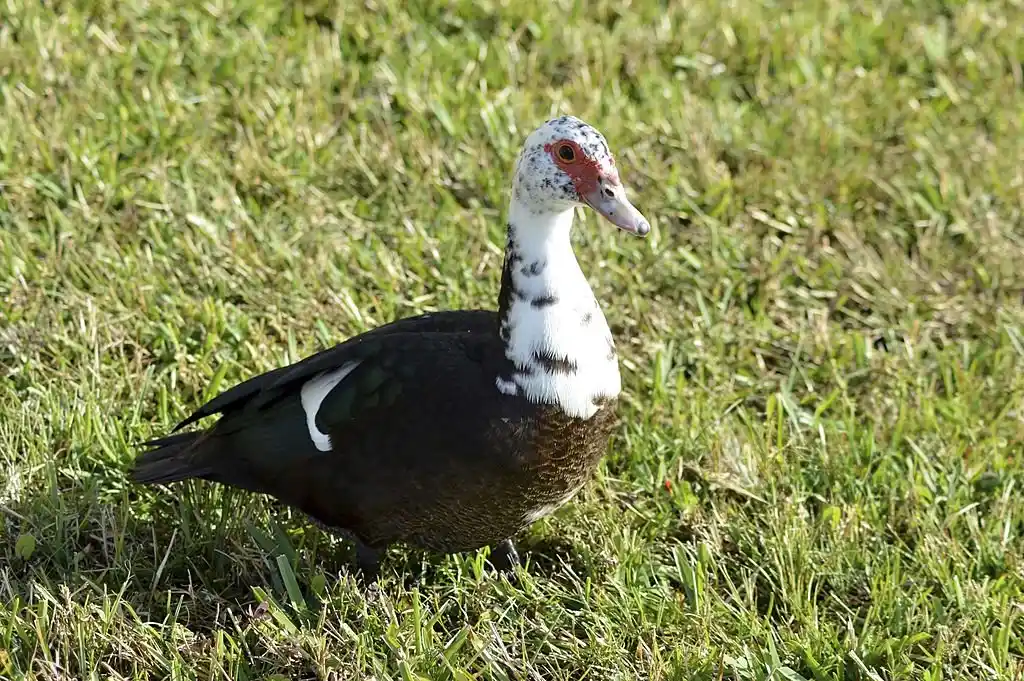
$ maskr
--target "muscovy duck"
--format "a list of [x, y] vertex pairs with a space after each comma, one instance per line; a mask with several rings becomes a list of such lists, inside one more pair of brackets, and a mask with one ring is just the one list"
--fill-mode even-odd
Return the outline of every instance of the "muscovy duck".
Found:
[[[621, 380], [612, 333], [571, 248], [570, 233], [577, 205], [589, 206], [624, 231], [645, 237], [651, 225], [627, 198], [606, 139], [598, 130], [571, 115], [546, 121], [527, 138], [515, 166], [508, 217], [507, 239], [497, 310], [458, 310], [424, 314], [388, 323], [286, 367], [258, 375], [216, 396], [177, 426], [169, 436], [147, 442], [130, 475], [138, 483], [166, 483], [197, 478], [269, 495], [305, 513], [320, 525], [354, 539], [359, 570], [376, 575], [383, 551], [394, 542], [449, 554], [489, 547], [494, 565], [506, 570], [519, 562], [512, 537], [570, 500], [592, 475], [609, 442]], [[180, 429], [214, 413], [222, 417], [208, 429], [178, 433]]]

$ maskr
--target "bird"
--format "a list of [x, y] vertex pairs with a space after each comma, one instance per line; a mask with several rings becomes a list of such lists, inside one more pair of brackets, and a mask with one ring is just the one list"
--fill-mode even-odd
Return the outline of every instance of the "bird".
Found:
[[[614, 433], [621, 383], [616, 347], [609, 326], [572, 248], [571, 235], [576, 210], [589, 208], [626, 233], [646, 237], [651, 224], [628, 198], [606, 138], [595, 127], [571, 115], [546, 120], [527, 136], [513, 166], [505, 246], [496, 310], [473, 309], [430, 312], [391, 321], [298, 361], [245, 380], [203, 404], [163, 437], [145, 442], [128, 475], [135, 484], [161, 486], [194, 478], [268, 496], [304, 514], [315, 524], [354, 542], [357, 571], [376, 577], [387, 549], [396, 544], [449, 555], [489, 548], [490, 563], [503, 572], [521, 564], [514, 537], [571, 500], [592, 477]], [[181, 432], [186, 427], [215, 414], [220, 418], [207, 428]]]

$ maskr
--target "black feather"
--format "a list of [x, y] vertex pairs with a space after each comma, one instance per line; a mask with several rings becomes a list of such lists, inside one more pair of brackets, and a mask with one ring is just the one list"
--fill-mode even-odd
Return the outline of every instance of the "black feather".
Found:
[[194, 477], [201, 477], [210, 471], [201, 466], [197, 466], [190, 456], [196, 444], [200, 442], [205, 433], [201, 432], [191, 432], [172, 435], [143, 443], [143, 446], [156, 447], [139, 456], [134, 463], [134, 467], [130, 474], [132, 480], [139, 483], [149, 484], [174, 482]]
[[[260, 394], [284, 388], [296, 382], [308, 380], [320, 372], [338, 368], [350, 361], [353, 348], [379, 336], [400, 333], [441, 332], [489, 333], [497, 330], [498, 318], [495, 312], [487, 310], [462, 310], [428, 313], [414, 317], [397, 320], [359, 335], [304, 359], [294, 364], [276, 369], [254, 377], [222, 393], [203, 405], [187, 418], [176, 425], [172, 433], [205, 417], [224, 412]], [[262, 401], [268, 400], [265, 394]]]

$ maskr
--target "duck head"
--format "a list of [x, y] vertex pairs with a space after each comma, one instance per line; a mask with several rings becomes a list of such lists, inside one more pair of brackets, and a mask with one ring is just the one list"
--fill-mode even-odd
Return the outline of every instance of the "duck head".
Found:
[[611, 152], [603, 135], [592, 126], [573, 116], [564, 116], [545, 122], [529, 136], [517, 161], [513, 186], [513, 200], [534, 213], [559, 213], [577, 205], [589, 206], [620, 229], [639, 236], [646, 236], [650, 230], [650, 223], [628, 200]]

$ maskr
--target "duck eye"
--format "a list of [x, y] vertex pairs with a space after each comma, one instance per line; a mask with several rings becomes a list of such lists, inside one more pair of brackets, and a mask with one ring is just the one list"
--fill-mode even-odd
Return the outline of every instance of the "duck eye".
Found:
[[573, 162], [576, 157], [575, 152], [572, 146], [568, 144], [563, 144], [558, 147], [557, 153], [560, 159], [566, 162]]

